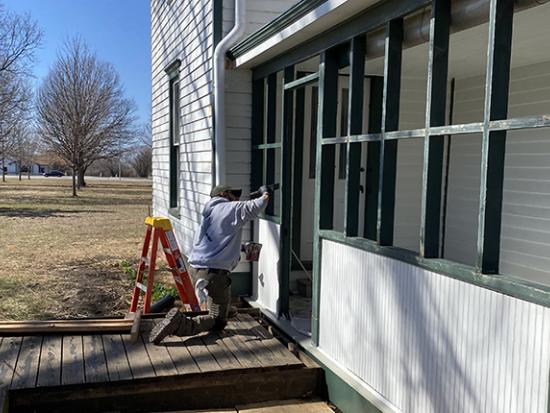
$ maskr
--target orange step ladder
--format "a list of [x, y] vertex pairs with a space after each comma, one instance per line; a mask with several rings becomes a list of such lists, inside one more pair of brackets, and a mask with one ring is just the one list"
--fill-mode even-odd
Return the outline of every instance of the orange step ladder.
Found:
[[[168, 264], [171, 270], [176, 286], [179, 295], [183, 303], [190, 306], [192, 311], [200, 311], [200, 306], [195, 294], [194, 289], [177, 243], [170, 220], [164, 217], [153, 217], [149, 216], [144, 220], [147, 227], [140, 261], [136, 277], [136, 281], [133, 293], [130, 309], [130, 313], [136, 313], [141, 291], [145, 293], [143, 301], [143, 314], [150, 313], [151, 299], [153, 290], [156, 261], [159, 241], [162, 246]], [[148, 267], [147, 285], [143, 284], [144, 273]], [[152, 239], [152, 245], [150, 253], [150, 258], [148, 258], [149, 248]]]

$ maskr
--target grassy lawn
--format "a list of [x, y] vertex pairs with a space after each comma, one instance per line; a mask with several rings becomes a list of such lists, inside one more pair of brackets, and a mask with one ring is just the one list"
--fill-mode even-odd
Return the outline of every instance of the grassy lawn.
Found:
[[0, 182], [0, 319], [33, 319], [121, 315], [127, 312], [131, 293], [131, 282], [123, 270], [124, 262], [136, 263], [139, 257], [145, 228], [143, 222], [151, 202], [151, 185], [149, 181], [130, 180], [126, 181], [89, 179], [87, 188], [81, 191], [76, 199], [71, 196], [71, 180], [63, 178], [36, 178], [20, 181], [9, 177], [6, 183]]

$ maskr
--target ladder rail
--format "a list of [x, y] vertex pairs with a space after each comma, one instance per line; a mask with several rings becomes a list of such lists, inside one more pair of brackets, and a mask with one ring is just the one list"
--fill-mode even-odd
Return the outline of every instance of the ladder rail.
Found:
[[[140, 261], [136, 275], [136, 280], [133, 292], [130, 308], [130, 313], [135, 313], [138, 307], [141, 290], [145, 293], [143, 299], [143, 315], [150, 312], [152, 296], [154, 288], [154, 276], [156, 268], [156, 263], [159, 246], [159, 241], [171, 271], [179, 296], [183, 303], [189, 305], [193, 311], [200, 311], [200, 305], [195, 293], [188, 271], [181, 253], [170, 222], [167, 218], [161, 217], [146, 217], [145, 222], [147, 227]], [[147, 285], [143, 285], [143, 277], [148, 266]], [[152, 240], [151, 250], [149, 248]], [[146, 257], [150, 254], [150, 258]]]

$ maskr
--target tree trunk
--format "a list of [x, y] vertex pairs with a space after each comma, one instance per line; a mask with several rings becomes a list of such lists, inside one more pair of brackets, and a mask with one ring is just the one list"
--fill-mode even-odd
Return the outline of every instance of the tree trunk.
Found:
[[29, 181], [31, 178], [32, 164], [31, 167], [28, 168], [27, 173], [27, 177]]
[[5, 159], [3, 155], [2, 156], [2, 178], [3, 182], [6, 182], [6, 178], [5, 174], [6, 176], [5, 169]]
[[79, 188], [81, 187], [85, 187], [86, 185], [85, 179], [84, 178], [85, 170], [83, 169], [79, 169], [78, 172], [78, 184]]
[[76, 169], [73, 165], [72, 172], [72, 189], [73, 191], [72, 196], [75, 197], [77, 196], [76, 178]]
[[19, 181], [23, 180], [22, 179], [22, 164], [23, 163], [19, 162], [18, 165]]

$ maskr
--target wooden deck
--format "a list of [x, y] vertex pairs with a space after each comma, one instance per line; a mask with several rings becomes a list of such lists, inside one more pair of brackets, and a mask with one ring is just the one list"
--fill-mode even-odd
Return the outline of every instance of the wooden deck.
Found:
[[[143, 331], [138, 342], [131, 343], [129, 335], [113, 334], [89, 335], [41, 335], [18, 337], [0, 337], [0, 386], [8, 386], [10, 398], [10, 408], [16, 411], [27, 411], [39, 399], [41, 405], [50, 406], [43, 411], [65, 411], [61, 403], [83, 411], [81, 405], [87, 400], [84, 411], [100, 411], [108, 405], [97, 402], [97, 398], [114, 401], [129, 398], [145, 403], [148, 394], [188, 389], [200, 395], [200, 390], [212, 386], [224, 389], [224, 397], [207, 405], [191, 396], [177, 409], [222, 407], [239, 404], [270, 400], [263, 398], [269, 395], [241, 399], [235, 395], [225, 393], [239, 391], [239, 381], [258, 387], [271, 381], [271, 386], [288, 388], [293, 378], [308, 377], [309, 369], [249, 315], [239, 314], [237, 318], [231, 320], [224, 331], [185, 338], [169, 337], [159, 347], [149, 343], [147, 339], [147, 331]], [[306, 390], [307, 379], [296, 383], [296, 390]], [[174, 403], [165, 403], [165, 407], [174, 408]], [[134, 406], [131, 411], [139, 411], [140, 406]], [[273, 382], [274, 377], [282, 383]], [[129, 402], [128, 407], [137, 404]]]

